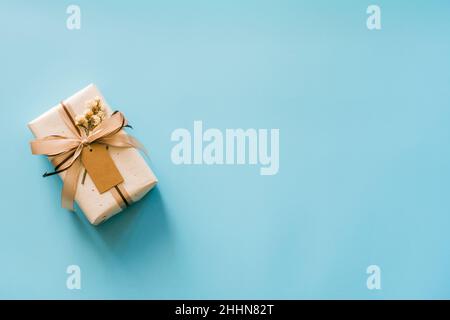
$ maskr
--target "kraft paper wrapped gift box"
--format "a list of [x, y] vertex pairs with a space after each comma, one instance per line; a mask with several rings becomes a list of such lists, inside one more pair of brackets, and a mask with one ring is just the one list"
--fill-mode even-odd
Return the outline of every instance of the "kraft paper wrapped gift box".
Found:
[[[75, 196], [75, 200], [91, 224], [96, 225], [106, 220], [119, 212], [128, 205], [139, 200], [157, 184], [157, 179], [138, 150], [135, 148], [122, 148], [109, 146], [108, 151], [115, 165], [123, 178], [123, 181], [117, 189], [113, 188], [103, 193], [99, 192], [89, 174], [84, 174], [84, 168], [81, 168], [81, 173], [78, 179]], [[60, 115], [62, 104], [58, 104], [28, 124], [28, 126], [36, 138], [43, 138], [52, 135], [59, 135], [66, 136], [70, 135], [70, 130]], [[95, 85], [91, 84], [67, 99], [63, 101], [64, 105], [69, 107], [74, 114], [78, 115], [84, 113], [86, 106], [86, 102], [97, 97], [101, 99], [108, 115], [113, 114], [111, 109]], [[64, 180], [67, 171], [65, 171], [58, 174]]]

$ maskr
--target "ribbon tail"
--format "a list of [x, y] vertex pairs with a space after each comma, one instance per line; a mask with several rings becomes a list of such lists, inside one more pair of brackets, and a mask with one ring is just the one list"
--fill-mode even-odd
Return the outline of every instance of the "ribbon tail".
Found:
[[62, 203], [62, 207], [74, 212], [74, 201], [80, 173], [82, 167], [80, 158], [77, 158], [73, 163], [66, 171], [65, 175], [63, 179], [63, 186], [61, 199]]

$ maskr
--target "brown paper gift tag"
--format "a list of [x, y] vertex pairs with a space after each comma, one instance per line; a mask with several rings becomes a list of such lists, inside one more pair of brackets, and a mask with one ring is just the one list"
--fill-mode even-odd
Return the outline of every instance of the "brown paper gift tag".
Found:
[[113, 160], [110, 155], [106, 145], [95, 143], [83, 148], [81, 155], [81, 161], [94, 183], [100, 194], [105, 192], [124, 181]]

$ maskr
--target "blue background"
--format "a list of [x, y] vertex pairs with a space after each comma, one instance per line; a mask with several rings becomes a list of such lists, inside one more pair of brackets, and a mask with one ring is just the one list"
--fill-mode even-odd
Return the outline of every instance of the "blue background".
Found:
[[[444, 1], [201, 1], [72, 1], [2, 1], [0, 7], [0, 118], [2, 122], [1, 148], [0, 298], [289, 298], [450, 298], [450, 92], [450, 2]], [[33, 138], [25, 124], [51, 107], [93, 81], [112, 105], [123, 110], [134, 127], [133, 133], [151, 152], [150, 164], [161, 183], [139, 203], [99, 227], [91, 227], [79, 212], [74, 215], [60, 208], [60, 179], [40, 177], [50, 166], [44, 157], [31, 156], [28, 141]], [[259, 176], [259, 166], [176, 166], [170, 160], [170, 133], [177, 128], [192, 128], [194, 120], [202, 120], [205, 128], [280, 128], [280, 172], [274, 176]], [[366, 27], [366, 7], [371, 4], [381, 5], [382, 31], [369, 31]], [[372, 264], [380, 265], [382, 290], [372, 291], [366, 288], [366, 267]], [[82, 290], [66, 289], [66, 267], [72, 264], [81, 266]], [[81, 9], [81, 30], [66, 29], [67, 5], [76, 3]]]

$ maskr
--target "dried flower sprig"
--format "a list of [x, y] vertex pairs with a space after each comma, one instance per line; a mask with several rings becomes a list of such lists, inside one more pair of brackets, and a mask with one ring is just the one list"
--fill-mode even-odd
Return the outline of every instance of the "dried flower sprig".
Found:
[[106, 110], [101, 98], [97, 97], [95, 99], [91, 100], [86, 103], [86, 108], [83, 115], [77, 115], [75, 119], [76, 125], [84, 129], [87, 135], [105, 119], [106, 115]]

